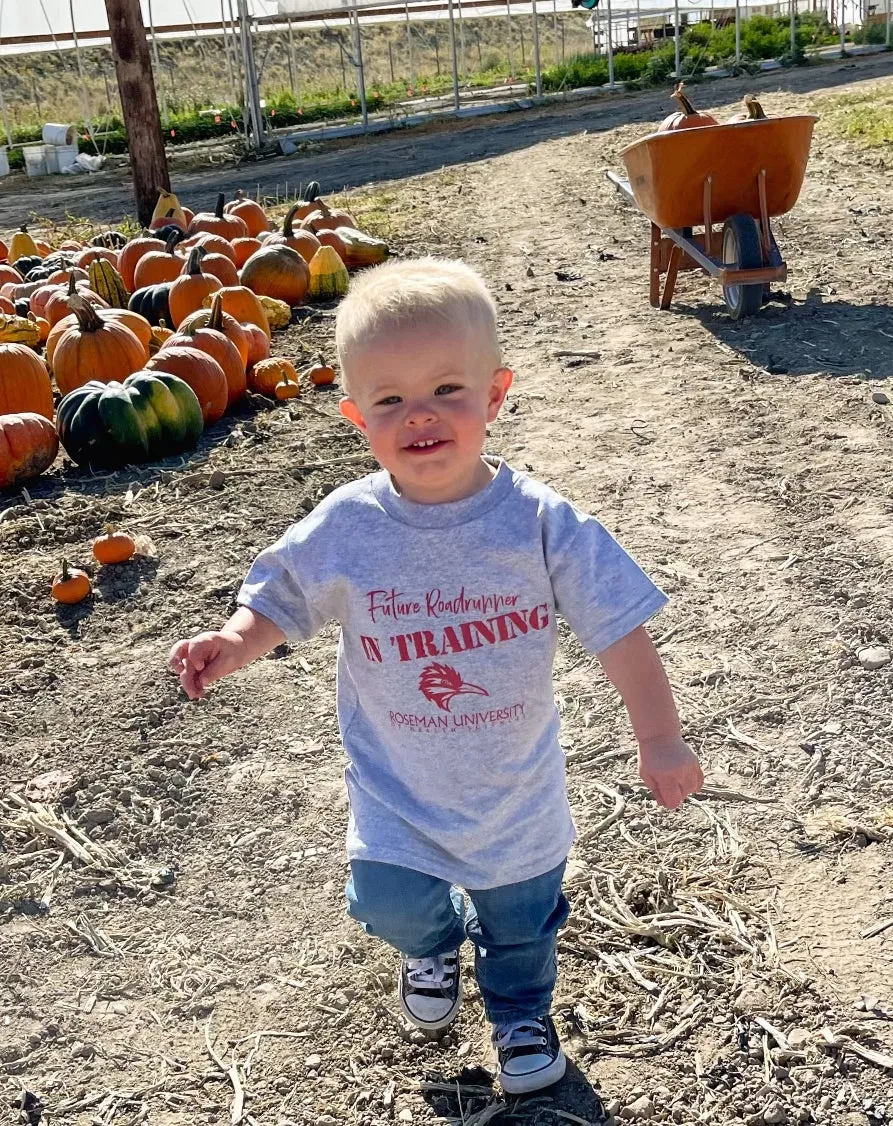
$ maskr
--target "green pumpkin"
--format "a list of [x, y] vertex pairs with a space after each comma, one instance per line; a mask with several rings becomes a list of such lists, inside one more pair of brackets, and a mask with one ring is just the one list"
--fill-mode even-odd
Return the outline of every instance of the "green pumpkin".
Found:
[[91, 381], [66, 395], [58, 405], [56, 422], [60, 440], [67, 453], [77, 464], [113, 468], [161, 459], [194, 448], [203, 428], [202, 412], [198, 399], [190, 387], [178, 377], [160, 372], [139, 371], [127, 377], [123, 383]]
[[141, 315], [148, 320], [151, 325], [158, 326], [163, 319], [169, 326], [172, 322], [169, 307], [169, 296], [172, 283], [166, 282], [137, 289], [131, 296], [128, 302], [128, 309]]

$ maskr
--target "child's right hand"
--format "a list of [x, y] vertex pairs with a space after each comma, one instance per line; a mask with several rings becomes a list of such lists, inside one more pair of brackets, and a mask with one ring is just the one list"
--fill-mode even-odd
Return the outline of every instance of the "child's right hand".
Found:
[[169, 665], [172, 671], [179, 677], [181, 685], [190, 699], [200, 699], [204, 697], [207, 686], [234, 671], [242, 665], [241, 652], [244, 646], [243, 639], [237, 634], [223, 631], [201, 633], [190, 639], [179, 641], [171, 651]]

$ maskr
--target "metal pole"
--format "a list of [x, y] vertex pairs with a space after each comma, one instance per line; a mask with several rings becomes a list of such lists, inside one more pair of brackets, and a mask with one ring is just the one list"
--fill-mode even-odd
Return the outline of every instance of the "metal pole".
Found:
[[410, 88], [414, 89], [415, 84], [414, 77], [413, 54], [413, 49], [411, 25], [409, 13], [408, 3], [405, 3], [405, 8], [408, 54]]
[[886, 45], [889, 49], [893, 44], [893, 38], [891, 38], [891, 31], [893, 31], [891, 27], [891, 0], [886, 0]]
[[294, 64], [293, 41], [293, 30], [290, 16], [287, 23], [288, 39], [288, 44], [287, 48], [288, 56], [288, 60], [289, 82], [291, 91], [294, 95], [295, 89], [295, 77]]
[[675, 76], [677, 80], [681, 77], [680, 45], [679, 0], [674, 0], [674, 29], [675, 51]]
[[845, 0], [840, 0], [839, 5], [839, 29], [841, 49], [841, 57], [846, 57], [846, 44], [845, 37], [846, 33], [845, 16]]
[[452, 65], [454, 108], [457, 113], [460, 108], [460, 100], [458, 76], [458, 63], [453, 0], [449, 0], [448, 7], [449, 31]]
[[736, 0], [735, 9], [735, 62], [740, 65], [741, 59], [741, 19], [740, 0]]
[[797, 51], [796, 26], [796, 15], [797, 9], [796, 4], [796, 0], [790, 0], [790, 45], [792, 62], [796, 59]]
[[607, 47], [609, 87], [612, 91], [615, 87], [614, 74], [613, 40], [612, 29], [612, 15], [611, 0], [607, 0], [607, 8], [606, 12], [608, 32]]
[[636, 0], [636, 45], [637, 49], [641, 49], [641, 7], [640, 0]]
[[355, 56], [354, 63], [357, 73], [358, 90], [360, 98], [362, 123], [364, 130], [368, 125], [368, 110], [366, 98], [365, 80], [360, 29], [357, 0], [353, 0], [352, 17], [354, 36], [354, 50]]
[[555, 54], [554, 55], [554, 60], [557, 66], [559, 62], [559, 45], [557, 7], [557, 0], [553, 0], [553, 18], [552, 22]]
[[511, 14], [510, 5], [510, 0], [506, 0], [507, 34], [509, 65], [510, 76], [514, 77], [513, 52]]
[[246, 0], [238, 0], [241, 48], [244, 66], [246, 90], [246, 106], [250, 115], [252, 128], [251, 146], [259, 152], [264, 142], [264, 128], [261, 110], [248, 9]]
[[[150, 32], [152, 39], [153, 66], [160, 86], [160, 75], [161, 71], [158, 51], [157, 38], [155, 33], [152, 6], [152, 0], [148, 0], [147, 4], [150, 28]], [[167, 100], [163, 87], [161, 87], [162, 117], [163, 123], [166, 129], [169, 124], [169, 118]]]
[[462, 70], [463, 82], [467, 87], [468, 77], [468, 72], [464, 25], [461, 0], [457, 0], [458, 20], [459, 25], [460, 51], [462, 59]]
[[223, 42], [224, 52], [226, 59], [228, 82], [230, 97], [234, 99], [234, 84], [232, 63], [226, 25], [226, 21], [224, 0], [220, 0], [221, 18], [221, 25], [223, 37]]
[[536, 97], [542, 97], [542, 80], [540, 52], [538, 23], [537, 0], [532, 0], [532, 16], [533, 38], [534, 62], [536, 86]]

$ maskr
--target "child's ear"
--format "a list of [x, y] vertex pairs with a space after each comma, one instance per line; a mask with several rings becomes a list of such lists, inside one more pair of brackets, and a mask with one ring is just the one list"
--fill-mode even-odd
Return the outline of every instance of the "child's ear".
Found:
[[339, 403], [339, 408], [341, 415], [349, 421], [362, 432], [365, 433], [367, 428], [365, 421], [355, 401], [348, 397], [343, 397]]
[[495, 420], [502, 406], [513, 381], [513, 372], [507, 368], [499, 368], [494, 373], [489, 392], [488, 411], [488, 421], [491, 422]]

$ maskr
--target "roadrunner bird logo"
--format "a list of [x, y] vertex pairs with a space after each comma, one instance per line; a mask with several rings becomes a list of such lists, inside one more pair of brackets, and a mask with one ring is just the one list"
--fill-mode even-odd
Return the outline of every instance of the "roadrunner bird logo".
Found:
[[420, 675], [419, 688], [423, 695], [440, 709], [449, 712], [454, 698], [462, 694], [490, 695], [483, 687], [464, 682], [459, 672], [451, 666], [435, 662], [425, 667]]

